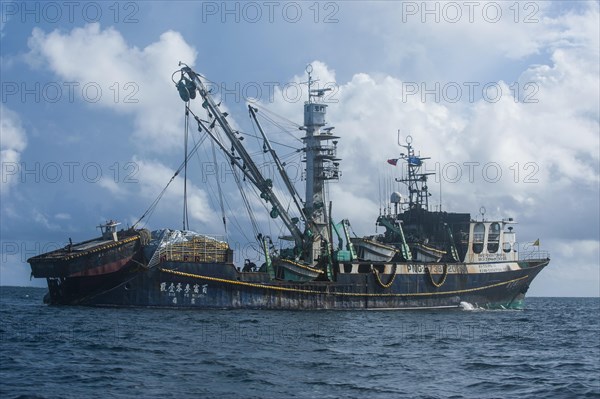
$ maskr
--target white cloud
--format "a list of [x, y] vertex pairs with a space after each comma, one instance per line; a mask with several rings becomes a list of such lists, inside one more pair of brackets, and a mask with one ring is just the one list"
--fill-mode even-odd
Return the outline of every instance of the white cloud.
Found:
[[[176, 171], [157, 161], [134, 159], [139, 168], [139, 184], [132, 184], [131, 195], [141, 196], [147, 204], [150, 204], [160, 193], [170, 180]], [[210, 206], [206, 192], [190, 181], [187, 182], [187, 196], [188, 216], [193, 226], [200, 231], [211, 230], [206, 228], [205, 224], [212, 222], [215, 218], [212, 218], [213, 212]], [[158, 214], [169, 215], [169, 220], [174, 221], [182, 220], [184, 182], [181, 173], [173, 181], [164, 195], [157, 209]], [[181, 228], [178, 221], [175, 225], [161, 227]]]
[[19, 115], [15, 112], [0, 104], [0, 154], [2, 174], [0, 184], [0, 193], [5, 196], [9, 191], [10, 186], [14, 185], [18, 181], [19, 175], [21, 154], [25, 149], [27, 145], [27, 140], [26, 133], [22, 125]]
[[[427, 167], [435, 171], [434, 161], [440, 162], [437, 172], [454, 162], [461, 166], [462, 176], [458, 184], [450, 183], [447, 175], [443, 190], [447, 202], [458, 204], [470, 211], [478, 209], [482, 202], [505, 196], [512, 201], [500, 205], [500, 210], [530, 215], [541, 210], [540, 204], [553, 204], [552, 199], [573, 191], [581, 185], [594, 192], [600, 180], [599, 161], [599, 87], [597, 6], [579, 14], [571, 13], [551, 19], [540, 14], [540, 22], [533, 27], [540, 36], [533, 36], [536, 51], [551, 51], [551, 64], [533, 66], [523, 71], [519, 82], [520, 96], [515, 102], [515, 87], [501, 81], [496, 84], [503, 94], [496, 103], [482, 99], [471, 102], [465, 94], [458, 104], [436, 102], [431, 95], [423, 101], [420, 95], [403, 96], [405, 82], [395, 76], [375, 75], [356, 73], [350, 81], [340, 84], [337, 96], [339, 103], [329, 105], [328, 119], [341, 137], [339, 148], [344, 176], [339, 198], [344, 198], [351, 192], [365, 199], [376, 199], [378, 169], [386, 159], [396, 156], [402, 149], [396, 145], [396, 130], [400, 129], [403, 136], [411, 133], [416, 147], [433, 158]], [[300, 119], [299, 105], [276, 101], [272, 108], [289, 118]], [[315, 61], [315, 78], [335, 79], [335, 72]], [[474, 183], [470, 182], [464, 162], [479, 162], [474, 167]], [[487, 28], [490, 35], [502, 35], [508, 30], [495, 25]], [[505, 37], [506, 43], [516, 43], [523, 31]], [[503, 174], [498, 182], [493, 182], [497, 166], [488, 162], [497, 162]], [[447, 24], [433, 24], [433, 30], [449, 30], [456, 29]], [[474, 26], [455, 28], [472, 34]], [[305, 77], [294, 76], [291, 81], [304, 81]], [[528, 45], [515, 52], [526, 54]], [[525, 102], [526, 95], [537, 103]], [[430, 183], [433, 192], [438, 189]]]
[[56, 231], [60, 229], [59, 225], [51, 222], [49, 217], [36, 209], [34, 209], [30, 212], [32, 212], [32, 219], [37, 223], [41, 225], [44, 229]]
[[98, 182], [99, 185], [110, 192], [111, 195], [115, 197], [121, 198], [126, 195], [126, 190], [123, 185], [119, 185], [114, 179], [106, 177], [102, 177]]
[[58, 213], [54, 215], [54, 218], [58, 220], [71, 220], [71, 215], [67, 213]]
[[[66, 82], [77, 82], [82, 89], [88, 85], [87, 95], [83, 95], [84, 100], [121, 112], [133, 115], [135, 124], [134, 140], [146, 149], [160, 151], [168, 150], [180, 145], [181, 128], [179, 115], [181, 115], [182, 105], [170, 77], [177, 68], [177, 62], [181, 61], [193, 65], [197, 54], [193, 47], [187, 44], [179, 33], [171, 31], [164, 32], [158, 40], [141, 49], [134, 46], [130, 46], [119, 32], [113, 28], [101, 29], [99, 24], [93, 23], [81, 28], [75, 28], [69, 33], [65, 34], [58, 30], [47, 33], [35, 27], [28, 43], [30, 50], [28, 60], [32, 66], [48, 66], [52, 71]], [[96, 95], [99, 86], [101, 95]]]
[[[582, 41], [597, 41], [597, 36], [590, 36], [589, 31], [597, 27], [598, 2], [581, 3], [583, 10], [574, 9], [567, 11], [561, 10], [558, 16], [555, 9], [563, 6], [562, 2], [429, 2], [415, 2], [397, 3], [376, 2], [369, 5], [370, 12], [365, 14], [363, 4], [356, 2], [345, 6], [348, 16], [356, 16], [358, 22], [348, 27], [368, 58], [377, 55], [377, 64], [389, 68], [399, 68], [410, 76], [425, 76], [429, 79], [471, 80], [480, 81], [496, 73], [503, 73], [512, 71], [507, 61], [511, 62], [542, 55], [553, 46], [576, 45]], [[377, 43], [376, 49], [368, 47], [368, 43]], [[496, 7], [500, 7], [500, 13], [496, 19]]]

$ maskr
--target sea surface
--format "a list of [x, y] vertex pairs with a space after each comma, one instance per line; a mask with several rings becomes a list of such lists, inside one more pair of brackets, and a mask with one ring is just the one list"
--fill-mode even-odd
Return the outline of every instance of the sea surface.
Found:
[[0, 398], [97, 398], [113, 397], [150, 398], [154, 397], [261, 398], [600, 398], [600, 298], [527, 298], [525, 310], [490, 311], [475, 309], [432, 311], [222, 311], [49, 307], [43, 304], [44, 289], [0, 287]]

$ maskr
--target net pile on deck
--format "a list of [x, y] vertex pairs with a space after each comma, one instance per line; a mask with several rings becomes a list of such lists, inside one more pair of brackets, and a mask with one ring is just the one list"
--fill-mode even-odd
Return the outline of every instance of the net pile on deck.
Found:
[[227, 243], [216, 238], [189, 231], [170, 230], [166, 229], [152, 232], [152, 239], [146, 248], [146, 256], [161, 261], [190, 262], [210, 263], [215, 262], [226, 262], [229, 247]]

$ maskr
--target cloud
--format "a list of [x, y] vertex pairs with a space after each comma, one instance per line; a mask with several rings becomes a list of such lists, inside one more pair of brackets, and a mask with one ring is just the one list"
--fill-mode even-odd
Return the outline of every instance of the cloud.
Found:
[[49, 217], [43, 213], [36, 209], [31, 210], [32, 215], [32, 219], [37, 223], [43, 227], [44, 229], [54, 231], [59, 231], [61, 227], [57, 224], [51, 222]]
[[[161, 192], [174, 175], [174, 170], [157, 161], [136, 159], [134, 157], [134, 162], [139, 166], [139, 183], [133, 185], [129, 194], [143, 198], [145, 203], [150, 204]], [[191, 223], [200, 230], [204, 231], [207, 224], [213, 220], [213, 212], [210, 206], [206, 192], [190, 181], [187, 182], [187, 197], [188, 215]], [[165, 193], [157, 209], [159, 218], [160, 214], [169, 216], [168, 220], [182, 220], [184, 182], [181, 174], [173, 179], [173, 181]], [[179, 223], [167, 227], [176, 228], [180, 228]], [[159, 226], [161, 228], [168, 226]]]
[[534, 280], [529, 293], [536, 296], [545, 296], [549, 297], [560, 296], [600, 296], [600, 270], [598, 266], [600, 262], [600, 242], [593, 240], [582, 239], [584, 240], [553, 240], [544, 244], [543, 250], [550, 247], [551, 264]]
[[148, 45], [142, 49], [129, 45], [121, 34], [113, 28], [102, 29], [98, 23], [91, 23], [65, 34], [58, 30], [47, 33], [38, 28], [34, 28], [28, 43], [30, 50], [27, 58], [31, 66], [48, 68], [66, 82], [76, 82], [84, 94], [84, 100], [93, 105], [99, 105], [134, 117], [135, 131], [132, 138], [142, 148], [159, 151], [169, 150], [180, 146], [182, 129], [177, 118], [181, 113], [182, 105], [170, 77], [177, 68], [177, 60], [193, 65], [198, 53], [177, 32], [168, 31], [160, 35], [159, 40]]
[[71, 215], [67, 213], [58, 213], [54, 215], [54, 218], [58, 220], [71, 220]]
[[0, 185], [0, 194], [7, 195], [11, 186], [13, 186], [18, 181], [20, 167], [19, 163], [22, 153], [27, 146], [27, 137], [19, 116], [16, 112], [12, 111], [0, 103], [0, 154], [2, 175]]
[[126, 194], [126, 190], [124, 185], [120, 185], [114, 179], [106, 177], [102, 177], [98, 182], [98, 184], [109, 192], [111, 196], [119, 198], [123, 198]]
[[[429, 95], [407, 95], [407, 82], [394, 75], [357, 73], [347, 82], [339, 84], [336, 94], [336, 103], [329, 104], [327, 119], [341, 138], [337, 153], [342, 156], [343, 187], [331, 192], [339, 192], [338, 200], [351, 194], [375, 202], [379, 194], [377, 177], [386, 159], [397, 156], [403, 149], [397, 146], [397, 129], [403, 138], [410, 134], [417, 149], [434, 158], [427, 162], [426, 168], [441, 175], [446, 206], [474, 211], [484, 203], [501, 200], [498, 208], [488, 204], [488, 210], [497, 213], [494, 217], [511, 216], [542, 217], [543, 204], [546, 208], [557, 208], [565, 194], [577, 192], [587, 198], [597, 195], [600, 178], [599, 161], [599, 86], [597, 10], [592, 7], [579, 13], [572, 12], [553, 18], [546, 17], [540, 10], [540, 22], [534, 27], [542, 38], [535, 38], [537, 51], [550, 51], [549, 64], [531, 66], [521, 71], [518, 85], [497, 81], [493, 85], [502, 95], [471, 99], [465, 91], [457, 104]], [[299, 105], [280, 100], [282, 96], [277, 96], [270, 109], [292, 119], [300, 119]], [[335, 72], [320, 62], [312, 62], [315, 67], [314, 77], [323, 81], [335, 80]], [[432, 29], [454, 29], [446, 24], [435, 24]], [[307, 77], [293, 76], [293, 82], [305, 81]], [[439, 189], [432, 181], [429, 188], [435, 193]], [[454, 167], [458, 166], [458, 181], [454, 181]], [[363, 219], [363, 208], [353, 216]], [[489, 28], [494, 35], [498, 26]], [[477, 88], [482, 91], [483, 81]]]
[[[539, 57], [556, 44], [563, 46], [567, 44], [590, 39], [577, 23], [578, 17], [590, 27], [597, 26], [597, 18], [589, 18], [598, 13], [598, 2], [587, 2], [581, 7], [572, 6], [571, 10], [563, 10], [563, 2], [434, 2], [430, 3], [406, 1], [401, 4], [380, 2], [371, 4], [369, 13], [365, 13], [360, 2], [345, 6], [347, 16], [356, 16], [357, 23], [349, 27], [357, 38], [352, 45], [364, 49], [367, 60], [377, 54], [377, 65], [399, 68], [410, 78], [417, 76], [426, 76], [431, 79], [472, 80], [477, 81], [498, 74], [510, 72], [513, 68], [507, 68], [507, 61], [518, 63], [530, 57]], [[377, 50], [367, 45], [373, 42], [378, 43]]]

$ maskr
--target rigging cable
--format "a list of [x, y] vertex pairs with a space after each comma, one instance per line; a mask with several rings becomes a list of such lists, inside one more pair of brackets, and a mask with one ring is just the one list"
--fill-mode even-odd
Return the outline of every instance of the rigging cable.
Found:
[[[263, 170], [268, 170], [270, 173], [271, 169], [272, 162], [268, 161], [265, 155], [267, 151], [266, 143], [263, 142], [261, 153], [260, 151], [263, 161]], [[249, 117], [251, 120], [251, 125], [253, 130], [254, 136], [252, 137], [256, 137], [256, 141], [260, 149], [261, 146], [261, 139], [258, 135], [256, 131], [256, 127], [252, 120], [251, 114]], [[271, 218], [268, 219], [268, 224], [269, 236], [273, 236], [272, 231]], [[272, 180], [276, 180], [274, 175]], [[265, 208], [268, 212], [268, 209], [265, 205]]]
[[189, 223], [187, 205], [187, 180], [188, 146], [189, 122], [189, 114], [188, 105], [186, 102], [185, 107], [184, 132], [184, 178], [183, 209], [183, 231], [189, 229]]
[[239, 190], [243, 201], [249, 216], [254, 233], [255, 238], [259, 235], [259, 230], [257, 222], [250, 204], [246, 194], [242, 186], [242, 183], [239, 177], [237, 169], [231, 168], [234, 176], [234, 178]]
[[[284, 128], [278, 123], [273, 120], [273, 117], [276, 117], [290, 124], [296, 131], [302, 126], [297, 123], [271, 111], [266, 108], [262, 107], [257, 107], [261, 112], [262, 116], [266, 119], [271, 121], [271, 123], [279, 127], [283, 130], [289, 135], [297, 141], [301, 142], [301, 140], [293, 135]], [[268, 116], [271, 115], [272, 117]]]
[[[250, 206], [250, 204], [243, 189], [239, 175], [236, 174], [237, 169], [231, 168], [232, 172], [241, 195], [248, 213], [254, 231], [258, 234], [258, 229], [255, 217]], [[226, 197], [225, 196], [224, 201], [231, 212], [231, 218], [240, 233], [247, 241], [251, 240], [246, 236], [245, 231], [237, 219], [234, 211]], [[214, 140], [218, 140], [219, 144], [222, 140], [220, 133], [219, 126], [213, 126], [214, 122], [210, 124], [211, 131], [214, 127]], [[191, 109], [190, 112], [199, 122], [199, 120]], [[224, 153], [226, 152], [220, 143], [221, 149]], [[202, 130], [201, 124], [199, 125], [198, 130]], [[229, 159], [229, 153], [224, 155]], [[244, 175], [244, 181], [246, 180], [245, 173]], [[208, 131], [206, 136], [209, 136]]]
[[[252, 240], [245, 234], [246, 229], [242, 228], [242, 226], [235, 213], [231, 205], [228, 200], [226, 195], [223, 199], [228, 208], [230, 212], [230, 219], [239, 232], [244, 238], [247, 242]], [[219, 126], [215, 126], [215, 137], [222, 141], [221, 135], [219, 131]], [[222, 157], [227, 157], [223, 154], [221, 154]], [[238, 190], [240, 190], [240, 186], [238, 184]]]
[[220, 182], [220, 176], [218, 171], [218, 167], [214, 142], [211, 139], [212, 153], [214, 166], [219, 198], [219, 202], [221, 210], [222, 220], [225, 232], [226, 237], [228, 237], [227, 227], [223, 199], [222, 190]]
[[[297, 151], [301, 151], [301, 149], [299, 149], [296, 147], [276, 141], [271, 140], [269, 141], [273, 144], [276, 144], [280, 146], [287, 147], [293, 149]], [[240, 131], [237, 132], [245, 136], [252, 137], [260, 139], [261, 138], [260, 136], [251, 134], [246, 132]]]
[[[243, 229], [234, 212], [232, 207], [229, 202], [226, 195], [225, 197], [221, 197], [225, 205], [230, 213], [229, 220], [240, 234], [243, 236], [246, 241], [250, 241], [250, 238], [245, 234], [245, 230]], [[214, 195], [215, 190], [212, 185], [211, 180], [213, 179], [208, 179], [203, 174], [203, 180], [207, 185], [209, 189], [208, 191], [212, 207], [216, 209], [215, 200], [216, 202], [215, 193]], [[197, 157], [200, 168], [204, 174], [204, 165], [201, 158], [199, 153], [196, 153]], [[219, 134], [215, 132], [217, 137]], [[206, 154], [208, 158], [208, 153], [206, 153]]]
[[[146, 217], [150, 217], [153, 213], [169, 186], [175, 179], [183, 169], [185, 165], [185, 160], [179, 167], [166, 185], [156, 198], [142, 215], [132, 226], [133, 229], [138, 224]], [[200, 146], [204, 141], [208, 135], [203, 135], [196, 145], [193, 147], [188, 156], [189, 157], [195, 154]]]

